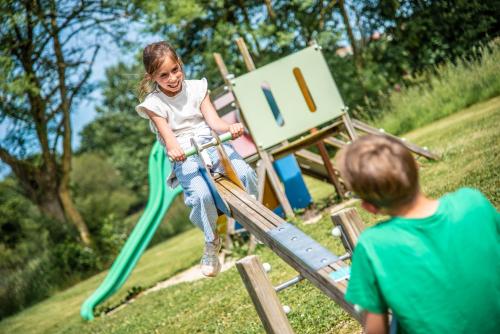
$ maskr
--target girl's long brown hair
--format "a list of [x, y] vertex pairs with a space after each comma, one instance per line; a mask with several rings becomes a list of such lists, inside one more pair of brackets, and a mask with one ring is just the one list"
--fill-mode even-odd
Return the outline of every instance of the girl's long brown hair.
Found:
[[175, 50], [170, 44], [164, 41], [153, 43], [146, 46], [143, 51], [143, 62], [145, 70], [143, 78], [140, 83], [138, 88], [139, 98], [141, 101], [150, 93], [155, 89], [155, 81], [152, 79], [167, 56], [171, 57], [175, 61], [179, 63], [179, 64], [183, 72], [182, 62]]

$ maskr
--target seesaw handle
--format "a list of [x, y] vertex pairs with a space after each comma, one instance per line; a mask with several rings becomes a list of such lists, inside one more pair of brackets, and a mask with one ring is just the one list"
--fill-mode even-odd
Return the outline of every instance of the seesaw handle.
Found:
[[[201, 145], [200, 146], [200, 150], [203, 150], [210, 147], [215, 146], [217, 145], [217, 141], [215, 138], [205, 144]], [[226, 142], [232, 139], [232, 133], [231, 135], [230, 131], [219, 136], [219, 140], [222, 142]], [[186, 158], [193, 155], [197, 154], [197, 151], [195, 147], [190, 147], [190, 148], [184, 151]], [[168, 157], [170, 162], [174, 161], [169, 157]]]

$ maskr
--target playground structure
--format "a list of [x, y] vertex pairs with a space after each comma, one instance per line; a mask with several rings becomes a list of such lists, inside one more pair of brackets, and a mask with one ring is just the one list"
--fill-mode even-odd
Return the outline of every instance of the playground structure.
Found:
[[[287, 218], [294, 218], [294, 212], [288, 195], [300, 190], [303, 208], [308, 205], [307, 193], [300, 170], [307, 171], [311, 175], [331, 183], [341, 198], [345, 198], [345, 191], [329, 157], [326, 145], [339, 148], [358, 136], [357, 129], [366, 132], [379, 132], [363, 123], [350, 118], [324, 60], [319, 46], [315, 45], [256, 70], [243, 42], [237, 41], [248, 68], [253, 71], [237, 78], [230, 76], [220, 56], [214, 55], [226, 83], [224, 102], [218, 99], [213, 102], [219, 111], [229, 107], [234, 110], [221, 116], [243, 121], [250, 133], [241, 139], [245, 145], [243, 149], [235, 140], [235, 148], [250, 161], [255, 163], [259, 181], [259, 198], [255, 199], [246, 194], [224, 153], [221, 142], [228, 139], [227, 135], [215, 140], [209, 145], [218, 145], [218, 151], [226, 169], [225, 176], [213, 176], [205, 166], [201, 171], [210, 188], [219, 211], [232, 218], [279, 256], [300, 274], [282, 286], [287, 287], [303, 279], [307, 279], [359, 321], [361, 315], [343, 298], [347, 284], [348, 266], [344, 261], [350, 257], [352, 249], [342, 256], [336, 256], [276, 213], [281, 213]], [[93, 311], [96, 306], [117, 291], [127, 279], [149, 242], [163, 216], [173, 200], [182, 191], [179, 187], [173, 190], [167, 188], [164, 181], [170, 167], [165, 158], [164, 151], [157, 142], [152, 150], [149, 163], [150, 197], [145, 211], [110, 270], [104, 282], [82, 305], [81, 316], [86, 320], [94, 319]], [[251, 295], [252, 272], [243, 270], [245, 259], [237, 265]], [[404, 142], [414, 152], [432, 159], [437, 157], [427, 150]], [[207, 147], [198, 147], [193, 140], [193, 147], [186, 155], [195, 154]], [[281, 332], [271, 330], [274, 319], [268, 325], [261, 315], [266, 331], [273, 333]], [[304, 150], [310, 145], [316, 145], [320, 154]], [[294, 172], [292, 177], [285, 175], [290, 165]], [[289, 159], [281, 167], [279, 160], [284, 158]], [[282, 211], [273, 212], [279, 206]], [[254, 298], [260, 316], [259, 305]], [[295, 163], [294, 153], [299, 157]]]
[[[277, 213], [288, 218], [294, 218], [294, 209], [306, 208], [312, 201], [302, 176], [302, 173], [331, 184], [341, 200], [347, 199], [346, 190], [331, 159], [329, 152], [340, 148], [362, 133], [385, 133], [382, 129], [376, 129], [358, 120], [351, 119], [341, 97], [321, 51], [321, 47], [315, 44], [303, 50], [257, 69], [254, 64], [243, 39], [239, 38], [236, 42], [249, 72], [236, 78], [229, 73], [221, 56], [214, 52], [214, 58], [226, 85], [212, 94], [215, 106], [221, 117], [231, 122], [238, 121], [244, 123], [248, 131], [247, 135], [234, 141], [235, 149], [249, 162], [254, 163], [260, 183], [260, 201]], [[406, 147], [418, 155], [431, 159], [439, 158], [426, 148], [421, 148], [405, 140], [401, 140]], [[318, 153], [305, 149], [313, 145]]]

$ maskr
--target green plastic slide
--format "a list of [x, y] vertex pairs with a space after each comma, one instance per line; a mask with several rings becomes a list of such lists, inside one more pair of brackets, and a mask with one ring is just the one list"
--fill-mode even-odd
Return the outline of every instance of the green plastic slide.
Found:
[[110, 269], [105, 279], [95, 292], [82, 304], [80, 314], [84, 320], [92, 320], [94, 317], [93, 311], [96, 306], [108, 298], [120, 288], [128, 278], [150, 241], [162, 220], [165, 213], [175, 198], [183, 191], [180, 186], [173, 190], [166, 186], [166, 177], [170, 172], [170, 164], [165, 162], [165, 154], [162, 146], [157, 142], [152, 149], [149, 158], [149, 198], [145, 210]]

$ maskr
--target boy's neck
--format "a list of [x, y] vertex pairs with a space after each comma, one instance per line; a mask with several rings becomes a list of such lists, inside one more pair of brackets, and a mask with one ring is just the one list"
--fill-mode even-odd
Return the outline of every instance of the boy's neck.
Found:
[[419, 191], [416, 196], [414, 200], [410, 203], [396, 209], [388, 210], [388, 214], [392, 216], [396, 216], [406, 218], [425, 218], [431, 216], [436, 212], [439, 205], [439, 201], [434, 199], [427, 198], [424, 194]]

